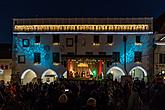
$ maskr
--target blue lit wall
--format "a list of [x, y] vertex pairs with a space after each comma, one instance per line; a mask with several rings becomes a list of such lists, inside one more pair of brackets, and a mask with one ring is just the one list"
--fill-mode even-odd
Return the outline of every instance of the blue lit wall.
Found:
[[[146, 35], [141, 35], [141, 39], [142, 45], [135, 45], [136, 36], [129, 36], [127, 37], [126, 52], [126, 63], [129, 63], [134, 62], [134, 52], [137, 51], [141, 51], [142, 53], [142, 57], [145, 55], [150, 54], [148, 53], [149, 49], [149, 48], [153, 47], [152, 46], [151, 42], [150, 42], [152, 38], [150, 37], [152, 36]], [[124, 42], [123, 45], [120, 46], [120, 60], [121, 64], [124, 64]]]
[[[65, 70], [64, 66], [55, 66], [53, 65], [52, 56], [52, 52], [57, 52], [61, 51], [61, 54], [67, 54], [67, 52], [71, 52], [74, 51], [74, 46], [71, 48], [65, 47], [65, 53], [64, 51], [63, 53], [57, 45], [56, 47], [50, 44], [52, 41], [52, 37], [51, 39], [50, 35], [42, 35], [43, 41], [40, 45], [35, 44], [35, 42], [34, 35], [22, 35], [18, 36], [14, 36], [14, 41], [16, 46], [15, 51], [16, 49], [16, 55], [25, 55], [26, 57], [26, 64], [28, 65], [20, 65], [21, 69], [23, 68], [22, 66], [26, 67], [23, 69], [31, 68], [41, 74], [47, 69], [51, 69], [58, 73], [63, 73], [59, 71]], [[103, 45], [97, 46], [95, 46], [91, 45], [91, 42], [93, 42], [93, 37], [87, 37], [90, 36], [94, 36], [92, 35], [83, 35], [86, 40], [86, 47], [85, 45], [82, 49], [82, 45], [78, 45], [78, 53], [79, 55], [84, 54], [88, 51], [92, 52], [97, 55], [99, 51], [100, 52], [106, 52], [108, 56], [109, 55], [112, 55], [113, 52], [120, 52], [120, 58], [121, 68], [123, 69], [122, 67], [124, 63], [124, 50], [123, 35], [115, 35], [114, 38], [114, 45], [110, 46], [108, 45], [104, 45], [107, 41], [107, 39], [106, 35], [102, 35], [100, 38], [103, 43]], [[142, 45], [135, 45], [136, 37], [136, 35], [128, 35], [127, 37], [127, 41], [126, 60], [128, 72], [133, 66], [137, 66], [136, 65], [134, 62], [134, 52], [137, 51], [141, 51], [142, 53], [142, 57], [150, 54], [149, 51], [152, 46], [152, 36], [150, 35], [141, 35], [141, 39]], [[36, 52], [41, 53], [41, 62], [39, 65], [35, 65], [33, 64], [34, 60], [34, 53]], [[71, 35], [69, 36], [65, 36], [61, 37], [60, 43], [64, 45], [65, 46], [65, 39], [69, 37], [69, 38], [73, 37]], [[29, 47], [23, 47], [23, 39], [29, 39]], [[147, 65], [147, 64], [149, 61], [144, 60], [141, 65]], [[48, 52], [47, 46], [49, 46], [49, 50]]]
[[41, 61], [40, 65], [46, 67], [51, 68], [49, 67], [53, 67], [52, 62], [50, 55], [51, 55], [50, 51], [47, 51], [47, 45], [41, 44], [37, 45], [36, 43], [35, 45], [35, 39], [31, 37], [26, 37], [26, 39], [29, 39], [29, 47], [23, 47], [23, 39], [17, 37], [13, 38], [15, 39], [16, 51], [19, 56], [19, 54], [21, 55], [25, 55], [26, 61], [27, 63], [27, 61], [32, 62], [34, 61], [34, 53], [36, 52], [41, 53]]

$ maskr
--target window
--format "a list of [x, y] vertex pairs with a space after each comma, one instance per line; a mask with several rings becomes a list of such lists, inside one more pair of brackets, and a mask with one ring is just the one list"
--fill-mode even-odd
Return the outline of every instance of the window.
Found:
[[23, 47], [29, 47], [29, 39], [23, 39], [23, 41], [22, 44], [23, 42]]
[[99, 35], [94, 35], [94, 37], [93, 41], [94, 39], [93, 43], [98, 44], [99, 42]]
[[93, 55], [93, 52], [86, 52], [86, 55]]
[[69, 47], [73, 47], [73, 38], [66, 38], [66, 46]]
[[113, 36], [112, 35], [108, 35], [107, 38], [107, 42], [108, 44], [112, 44], [113, 42]]
[[112, 55], [113, 59], [113, 62], [120, 62], [120, 52], [113, 52], [113, 57]]
[[54, 34], [53, 36], [53, 40], [52, 41], [54, 45], [59, 45], [59, 35], [58, 34]]
[[161, 64], [165, 64], [165, 54], [159, 54], [159, 63]]
[[35, 43], [40, 43], [40, 35], [36, 35], [35, 38]]
[[106, 55], [106, 52], [99, 52], [99, 55]]
[[134, 52], [135, 57], [134, 58], [134, 62], [142, 62], [142, 52], [136, 51], [138, 52]]
[[141, 41], [141, 36], [136, 36], [136, 40], [135, 44], [137, 45], [141, 45], [142, 44]]
[[54, 52], [53, 55], [53, 63], [60, 63], [60, 53], [58, 52]]
[[34, 53], [34, 64], [40, 64], [41, 60], [40, 56], [42, 55], [39, 53]]
[[18, 63], [20, 63], [24, 64], [25, 62], [25, 55], [18, 55]]

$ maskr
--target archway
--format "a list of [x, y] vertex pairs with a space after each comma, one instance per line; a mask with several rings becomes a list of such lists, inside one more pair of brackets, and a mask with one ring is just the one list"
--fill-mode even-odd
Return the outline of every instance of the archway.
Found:
[[41, 79], [43, 83], [49, 83], [54, 82], [57, 78], [58, 76], [56, 72], [50, 69], [49, 69], [45, 71], [42, 75]]
[[121, 80], [121, 76], [125, 75], [125, 74], [122, 69], [116, 66], [115, 66], [111, 68], [110, 68], [107, 73], [107, 76], [111, 76], [113, 80], [116, 80], [120, 82]]
[[26, 84], [34, 81], [32, 80], [35, 78], [37, 78], [37, 77], [36, 73], [32, 70], [30, 69], [28, 69], [24, 71], [21, 77], [21, 81], [23, 85], [27, 85]]
[[130, 72], [129, 71], [129, 75], [131, 75], [134, 80], [139, 79], [137, 80], [142, 80], [144, 78], [145, 81], [147, 81], [147, 73], [145, 69], [139, 66], [135, 66], [137, 67], [132, 68]]

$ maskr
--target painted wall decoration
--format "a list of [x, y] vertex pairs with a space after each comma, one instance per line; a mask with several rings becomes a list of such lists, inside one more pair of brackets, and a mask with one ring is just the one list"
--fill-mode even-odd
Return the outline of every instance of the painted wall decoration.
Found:
[[15, 41], [15, 46], [16, 44], [15, 48], [16, 46], [15, 50], [18, 55], [21, 54], [19, 55], [24, 55], [26, 56], [26, 60], [33, 62], [34, 60], [34, 53], [41, 53], [41, 63], [40, 65], [48, 67], [54, 66], [52, 64], [51, 56], [50, 47], [48, 45], [42, 44], [35, 44], [35, 39], [31, 37], [29, 37], [25, 38], [29, 40], [29, 46], [27, 47], [23, 47], [23, 43], [24, 43], [22, 38], [14, 37]]

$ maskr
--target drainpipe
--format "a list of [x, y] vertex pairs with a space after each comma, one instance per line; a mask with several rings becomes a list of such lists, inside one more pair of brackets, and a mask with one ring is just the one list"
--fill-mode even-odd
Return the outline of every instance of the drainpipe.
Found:
[[124, 69], [126, 73], [127, 76], [128, 74], [127, 73], [126, 60], [126, 48], [127, 44], [126, 46], [127, 42], [127, 36], [123, 36], [124, 46]]
[[[153, 60], [153, 74], [151, 75], [149, 75], [155, 77], [155, 72], [154, 74], [155, 71], [155, 67], [154, 69], [155, 65], [155, 60], [154, 62], [155, 58], [153, 57], [155, 57], [154, 53], [155, 53], [156, 46], [155, 42], [155, 38], [153, 38], [153, 45], [152, 50], [153, 54], [152, 52], [153, 56], [152, 54]], [[154, 36], [155, 36], [155, 35], [154, 34]]]

